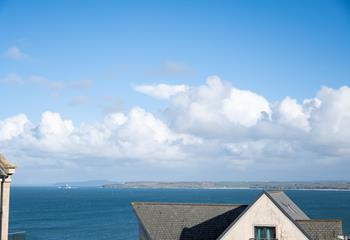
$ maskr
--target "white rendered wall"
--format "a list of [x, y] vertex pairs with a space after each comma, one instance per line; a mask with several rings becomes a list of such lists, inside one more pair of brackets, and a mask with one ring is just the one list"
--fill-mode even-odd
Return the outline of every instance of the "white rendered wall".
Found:
[[278, 207], [277, 207], [264, 193], [255, 203], [236, 223], [232, 228], [228, 230], [221, 240], [249, 240], [250, 238], [254, 238], [254, 226], [272, 226], [276, 227], [276, 238], [279, 240], [309, 240], [294, 224], [288, 217], [284, 215]]

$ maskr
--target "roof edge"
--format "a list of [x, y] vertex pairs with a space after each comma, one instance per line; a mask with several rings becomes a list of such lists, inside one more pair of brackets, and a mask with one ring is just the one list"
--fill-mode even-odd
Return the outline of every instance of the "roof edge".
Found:
[[172, 205], [189, 206], [238, 206], [249, 206], [246, 204], [228, 204], [222, 203], [224, 204], [216, 203], [182, 203], [164, 202], [131, 202], [131, 206], [135, 206], [152, 205]]
[[237, 223], [242, 216], [244, 216], [247, 211], [264, 195], [266, 195], [274, 204], [288, 219], [292, 221], [293, 225], [294, 223], [298, 229], [310, 240], [312, 240], [311, 236], [305, 232], [299, 224], [285, 212], [266, 190], [263, 190], [253, 202], [236, 218], [225, 230], [217, 239], [219, 240], [220, 239]]
[[135, 215], [138, 220], [139, 224], [143, 226], [142, 227], [144, 230], [147, 236], [150, 240], [152, 240], [150, 233], [148, 231], [141, 220], [141, 219], [134, 207], [135, 205], [134, 203], [136, 202], [131, 202], [132, 209]]
[[234, 226], [243, 215], [253, 206], [264, 193], [264, 192], [265, 191], [261, 192], [255, 200], [250, 204], [248, 206], [230, 225], [226, 228], [222, 234], [217, 238], [218, 240], [222, 238], [229, 230], [230, 229]]
[[340, 219], [309, 219], [307, 220], [295, 220], [298, 222], [313, 222], [311, 221], [320, 222], [342, 222], [342, 220]]
[[294, 223], [297, 228], [310, 240], [312, 240], [312, 237], [298, 224], [297, 220], [295, 220], [281, 207], [269, 193], [269, 192], [264, 190], [263, 194], [265, 194], [274, 204], [292, 223]]
[[0, 167], [6, 175], [12, 175], [15, 171], [16, 166], [15, 165], [10, 163], [5, 157], [4, 155], [0, 153]]

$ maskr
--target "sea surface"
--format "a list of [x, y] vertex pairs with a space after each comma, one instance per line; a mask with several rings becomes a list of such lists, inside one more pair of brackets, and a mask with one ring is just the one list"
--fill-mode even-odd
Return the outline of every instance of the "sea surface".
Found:
[[[208, 190], [172, 189], [115, 189], [93, 188], [82, 188], [62, 189], [51, 187], [12, 187], [11, 191], [10, 222], [10, 232], [26, 231], [26, 240], [138, 240], [138, 227], [137, 222], [129, 202], [138, 201], [175, 202], [210, 203], [235, 203], [248, 204], [257, 198], [261, 190], [234, 190], [230, 189], [218, 190], [212, 189]], [[342, 218], [344, 232], [350, 234], [350, 191], [315, 191], [297, 190], [285, 192], [312, 218]]]

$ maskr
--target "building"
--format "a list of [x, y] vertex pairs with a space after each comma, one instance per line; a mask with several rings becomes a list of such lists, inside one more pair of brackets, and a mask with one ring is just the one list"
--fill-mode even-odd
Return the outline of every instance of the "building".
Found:
[[283, 191], [264, 191], [251, 205], [219, 204], [191, 204], [136, 202], [132, 202], [132, 207], [136, 215], [139, 222], [139, 239], [144, 240], [250, 240], [327, 240], [345, 239], [342, 235], [342, 224], [341, 220], [322, 220], [310, 219]]
[[11, 177], [13, 173], [14, 175], [15, 170], [15, 166], [11, 164], [6, 160], [4, 156], [0, 154], [0, 175], [1, 179], [0, 194], [0, 215], [1, 213], [0, 220], [0, 227], [1, 229], [0, 240], [8, 240], [8, 235], [9, 215], [9, 203], [10, 191]]

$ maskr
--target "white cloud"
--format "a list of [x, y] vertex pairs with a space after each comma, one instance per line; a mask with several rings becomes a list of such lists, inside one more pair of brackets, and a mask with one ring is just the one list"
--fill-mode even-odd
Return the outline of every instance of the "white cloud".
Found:
[[207, 79], [206, 84], [196, 88], [192, 87], [187, 91], [173, 96], [170, 100], [170, 105], [167, 111], [171, 119], [172, 124], [177, 130], [187, 132], [187, 131], [198, 134], [220, 135], [223, 134], [232, 135], [237, 133], [237, 131], [245, 131], [246, 128], [254, 126], [259, 121], [265, 117], [270, 119], [271, 111], [268, 101], [263, 97], [250, 91], [237, 89], [222, 81], [216, 76], [212, 76]]
[[165, 163], [180, 160], [184, 160], [186, 153], [181, 150], [181, 145], [187, 145], [195, 138], [181, 134], [177, 134], [172, 131], [160, 120], [153, 115], [140, 108], [137, 107], [130, 110], [127, 116], [122, 113], [115, 113], [107, 115], [103, 121], [95, 124], [83, 124], [79, 127], [75, 127], [72, 121], [63, 119], [59, 113], [49, 112], [44, 112], [38, 125], [28, 123], [29, 121], [24, 114], [6, 119], [0, 123], [0, 146], [8, 146], [10, 139], [10, 144], [17, 146], [17, 153], [21, 151], [25, 151], [27, 155], [33, 157], [46, 158], [47, 155], [52, 155], [52, 162], [60, 158], [74, 162], [75, 157], [81, 159], [88, 157], [115, 159], [130, 159], [150, 162]]
[[68, 145], [71, 145], [71, 141], [70, 136], [71, 138], [74, 128], [72, 121], [62, 119], [60, 114], [47, 111], [42, 114], [40, 122], [36, 129], [33, 129], [35, 135], [32, 135], [37, 142], [38, 146], [42, 149], [46, 149], [53, 152], [60, 151], [64, 151], [64, 148], [71, 149]]
[[105, 118], [104, 123], [108, 125], [122, 125], [128, 120], [127, 116], [120, 112], [116, 112], [118, 113], [114, 113], [108, 114]]
[[6, 50], [6, 56], [12, 59], [17, 60], [21, 60], [27, 57], [27, 55], [20, 50], [17, 46], [13, 46], [11, 47]]
[[281, 101], [278, 107], [278, 112], [279, 122], [288, 126], [294, 126], [294, 127], [302, 129], [308, 132], [310, 128], [308, 120], [309, 116], [308, 115], [303, 108], [303, 106], [297, 103], [298, 102], [294, 99], [289, 98], [291, 97], [287, 97]]
[[[349, 156], [350, 146], [349, 140], [350, 134], [350, 107], [350, 87], [343, 87], [339, 89], [322, 88], [314, 98], [304, 100], [301, 104], [288, 96], [278, 103], [269, 103], [267, 99], [262, 96], [250, 91], [237, 89], [222, 81], [216, 75], [208, 78], [206, 84], [198, 87], [189, 87], [187, 91], [176, 93], [169, 100], [169, 105], [166, 112], [172, 129], [178, 132], [195, 135], [197, 137], [204, 138], [208, 141], [213, 139], [231, 144], [230, 140], [245, 145], [246, 141], [251, 143], [246, 146], [253, 146], [251, 142], [259, 141], [259, 146], [265, 151], [261, 151], [265, 157], [267, 152], [266, 147], [272, 149], [273, 144], [286, 147], [288, 153], [294, 152], [296, 158], [305, 154], [305, 158], [322, 158], [324, 153], [342, 160]], [[280, 148], [274, 154], [282, 159], [283, 155], [277, 155], [278, 152], [287, 153]], [[258, 161], [259, 157], [255, 154], [250, 158]], [[251, 151], [253, 147], [248, 147], [246, 151]]]
[[316, 97], [319, 102], [319, 106], [312, 111], [310, 118], [312, 129], [313, 140], [321, 145], [332, 146], [338, 150], [336, 151], [344, 151], [349, 152], [350, 140], [350, 89], [348, 86], [344, 86], [338, 89], [335, 89], [324, 87], [319, 91]]
[[73, 132], [74, 128], [72, 121], [67, 120], [63, 120], [60, 115], [60, 114], [47, 111], [49, 112], [43, 112], [41, 119], [41, 121], [38, 128], [38, 132], [42, 138], [58, 137], [67, 136]]
[[127, 112], [116, 112], [108, 114], [100, 122], [75, 124], [70, 120], [65, 119], [58, 113], [44, 112], [39, 123], [33, 123], [23, 114], [8, 118], [0, 121], [0, 149], [14, 160], [26, 166], [43, 165], [50, 169], [61, 168], [66, 170], [78, 166], [81, 172], [96, 168], [119, 169], [119, 174], [123, 174], [121, 168], [128, 166], [135, 175], [143, 174], [145, 166], [150, 171], [154, 171], [155, 175], [149, 178], [164, 174], [165, 179], [170, 174], [183, 174], [190, 179], [197, 173], [202, 180], [207, 172], [219, 179], [228, 179], [232, 176], [242, 176], [241, 180], [248, 179], [252, 176], [288, 178], [293, 178], [293, 171], [303, 172], [311, 178], [316, 177], [315, 172], [326, 173], [333, 169], [332, 178], [337, 178], [339, 173], [350, 170], [350, 88], [346, 86], [336, 89], [322, 87], [315, 97], [299, 102], [289, 96], [276, 103], [271, 103], [261, 95], [247, 90], [240, 90], [214, 76], [208, 78], [204, 85], [187, 87], [185, 91], [175, 91], [167, 99], [169, 104], [162, 119], [140, 107], [133, 107]]
[[270, 118], [271, 112], [270, 108], [269, 103], [265, 98], [254, 93], [249, 91], [244, 91], [236, 89], [232, 89], [229, 97], [224, 99], [222, 105], [222, 110], [224, 114], [231, 122], [240, 124], [246, 127], [254, 126], [262, 117], [265, 112]]
[[30, 123], [27, 117], [23, 114], [18, 114], [20, 115], [15, 116], [5, 119], [2, 122], [0, 119], [0, 141], [9, 140], [20, 135], [21, 134], [25, 131], [25, 127]]
[[188, 90], [188, 86], [184, 85], [175, 85], [159, 84], [155, 84], [153, 85], [138, 85], [134, 86], [134, 90], [141, 93], [160, 99], [168, 99], [171, 97], [180, 93], [186, 92]]

